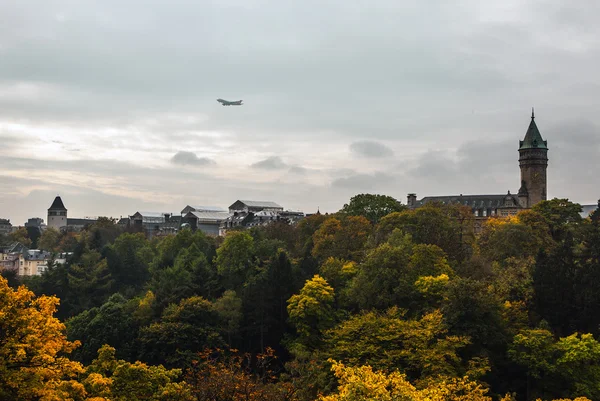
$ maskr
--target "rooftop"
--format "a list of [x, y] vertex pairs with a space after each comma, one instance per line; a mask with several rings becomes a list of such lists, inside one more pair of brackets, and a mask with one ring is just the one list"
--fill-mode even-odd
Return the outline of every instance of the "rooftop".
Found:
[[544, 141], [534, 120], [535, 118], [534, 113], [532, 108], [531, 121], [523, 141], [519, 141], [519, 150], [526, 149], [535, 149], [533, 148], [542, 149], [547, 149], [547, 141]]
[[52, 204], [48, 210], [62, 210], [66, 211], [67, 210], [64, 205], [60, 196], [57, 196], [54, 200]]

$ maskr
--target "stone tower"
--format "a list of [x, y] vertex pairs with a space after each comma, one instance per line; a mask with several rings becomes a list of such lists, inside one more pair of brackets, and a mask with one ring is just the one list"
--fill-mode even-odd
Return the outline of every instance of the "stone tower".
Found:
[[519, 141], [519, 161], [521, 173], [521, 186], [518, 195], [521, 206], [528, 208], [539, 202], [547, 199], [547, 171], [548, 159], [547, 155], [548, 151], [547, 145], [547, 141], [543, 140], [535, 122], [535, 116], [532, 108], [531, 121], [523, 141]]
[[51, 227], [59, 230], [63, 227], [67, 226], [67, 210], [64, 205], [60, 197], [61, 196], [57, 196], [48, 210], [48, 214], [47, 227], [49, 228]]

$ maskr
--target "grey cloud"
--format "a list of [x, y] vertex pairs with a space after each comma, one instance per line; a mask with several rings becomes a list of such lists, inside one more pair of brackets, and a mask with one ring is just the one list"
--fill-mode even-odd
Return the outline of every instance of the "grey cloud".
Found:
[[300, 166], [291, 166], [289, 170], [290, 173], [299, 175], [303, 175], [307, 173], [308, 169], [305, 168]]
[[331, 186], [335, 188], [349, 189], [358, 192], [366, 190], [371, 190], [386, 187], [389, 189], [390, 185], [394, 180], [392, 176], [386, 173], [380, 172], [376, 172], [371, 174], [365, 174], [359, 173], [346, 177], [333, 180]]
[[282, 169], [287, 167], [287, 164], [283, 162], [281, 158], [277, 156], [272, 156], [260, 161], [255, 163], [250, 166], [253, 168], [267, 170], [277, 170]]
[[394, 156], [394, 152], [388, 147], [378, 142], [370, 141], [360, 141], [350, 144], [350, 150], [355, 154], [363, 157], [370, 158], [382, 158]]
[[198, 157], [195, 153], [186, 151], [178, 151], [171, 159], [171, 163], [179, 165], [185, 165], [202, 166], [213, 165], [217, 163], [213, 160], [206, 157]]

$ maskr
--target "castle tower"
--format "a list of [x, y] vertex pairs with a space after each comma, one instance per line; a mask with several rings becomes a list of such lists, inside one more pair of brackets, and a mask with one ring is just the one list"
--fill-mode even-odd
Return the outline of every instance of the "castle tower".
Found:
[[534, 120], [535, 118], [534, 113], [532, 108], [531, 121], [523, 141], [519, 141], [519, 161], [521, 173], [521, 187], [518, 195], [522, 207], [531, 207], [537, 203], [547, 199], [547, 167], [548, 163], [547, 152], [548, 154], [547, 142], [542, 137]]
[[47, 227], [49, 228], [51, 227], [59, 230], [63, 227], [67, 226], [67, 210], [64, 205], [60, 197], [61, 196], [57, 196], [48, 210], [48, 214]]

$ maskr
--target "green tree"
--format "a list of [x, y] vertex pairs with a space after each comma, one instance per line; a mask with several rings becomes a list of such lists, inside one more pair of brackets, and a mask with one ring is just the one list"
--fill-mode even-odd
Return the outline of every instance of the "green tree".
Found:
[[562, 240], [567, 231], [569, 231], [570, 227], [575, 226], [583, 220], [580, 214], [582, 210], [581, 205], [571, 202], [567, 199], [561, 199], [555, 198], [551, 200], [540, 202], [533, 206], [532, 210], [542, 215], [549, 227], [553, 238], [556, 240]]
[[371, 224], [365, 217], [359, 216], [350, 216], [340, 219], [332, 217], [324, 221], [319, 228], [313, 235], [313, 244], [312, 255], [317, 258], [323, 260], [332, 257], [355, 261], [361, 260], [364, 255], [364, 247], [372, 228]]
[[106, 258], [109, 270], [113, 279], [115, 280], [115, 290], [123, 293], [129, 295], [137, 294], [149, 278], [149, 256], [146, 251], [148, 247], [148, 243], [143, 234], [139, 233], [135, 234], [126, 233], [119, 236], [112, 245], [106, 247], [103, 253]]
[[98, 356], [86, 370], [85, 377], [83, 383], [90, 397], [103, 397], [101, 398], [90, 398], [90, 400], [139, 401], [147, 400], [166, 401], [192, 401], [196, 398], [192, 397], [191, 389], [185, 382], [181, 381], [181, 370], [177, 369], [168, 370], [161, 366], [149, 366], [140, 362], [132, 363], [115, 359], [115, 348], [106, 345], [98, 350]]
[[195, 296], [181, 300], [178, 304], [171, 304], [164, 311], [159, 321], [141, 329], [138, 338], [140, 349], [140, 359], [152, 363], [163, 363], [168, 366], [186, 367], [190, 364], [196, 353], [206, 348], [220, 347], [225, 344], [219, 332], [221, 324], [218, 313], [210, 302], [201, 297]]
[[556, 397], [575, 397], [584, 396], [594, 400], [600, 398], [600, 345], [591, 334], [575, 334], [555, 340], [553, 335], [549, 331], [540, 329], [526, 330], [515, 336], [508, 353], [513, 361], [526, 368], [528, 381], [527, 392], [528, 399], [539, 397], [547, 398]]
[[8, 236], [9, 240], [14, 242], [18, 242], [29, 248], [30, 247], [32, 246], [32, 241], [29, 237], [28, 232], [25, 228], [26, 227], [20, 227], [16, 230], [9, 233]]
[[114, 294], [102, 306], [89, 309], [75, 316], [67, 321], [68, 338], [73, 341], [78, 340], [83, 345], [73, 353], [73, 358], [87, 364], [93, 360], [102, 346], [108, 344], [116, 348], [120, 357], [130, 358], [134, 355], [135, 341], [138, 329], [132, 316], [136, 306], [135, 303], [129, 302], [120, 294]]
[[343, 215], [354, 216], [362, 216], [368, 219], [371, 223], [376, 224], [383, 217], [393, 212], [400, 212], [406, 209], [401, 203], [392, 197], [384, 195], [364, 194], [360, 194], [351, 198], [349, 203], [344, 205], [342, 209], [338, 213]]
[[252, 236], [246, 232], [240, 231], [234, 231], [227, 234], [223, 243], [217, 250], [216, 265], [218, 274], [221, 276], [225, 288], [230, 289], [239, 290], [255, 266], [255, 253], [254, 240]]
[[242, 312], [242, 299], [238, 297], [235, 291], [231, 290], [227, 290], [220, 298], [215, 301], [214, 306], [220, 317], [222, 331], [227, 337], [227, 344], [231, 347], [233, 343], [232, 342], [233, 337], [238, 334], [243, 315]]
[[462, 376], [467, 368], [457, 353], [469, 342], [468, 338], [448, 335], [442, 314], [437, 310], [418, 319], [406, 319], [398, 308], [391, 308], [384, 313], [374, 312], [363, 313], [354, 316], [325, 333], [324, 355], [352, 366], [369, 365], [377, 369], [391, 372], [397, 369], [411, 380], [424, 380], [440, 376]]
[[315, 275], [312, 279], [307, 281], [299, 294], [293, 295], [288, 301], [287, 309], [290, 321], [296, 329], [299, 336], [300, 343], [310, 347], [316, 345], [319, 341], [320, 334], [325, 330], [331, 327], [335, 321], [335, 311], [333, 307], [335, 295], [332, 287], [328, 285], [327, 281], [318, 275]]
[[43, 232], [38, 240], [38, 247], [43, 250], [51, 252], [56, 252], [59, 250], [58, 247], [60, 240], [60, 232], [54, 228], [50, 227], [43, 231]]

